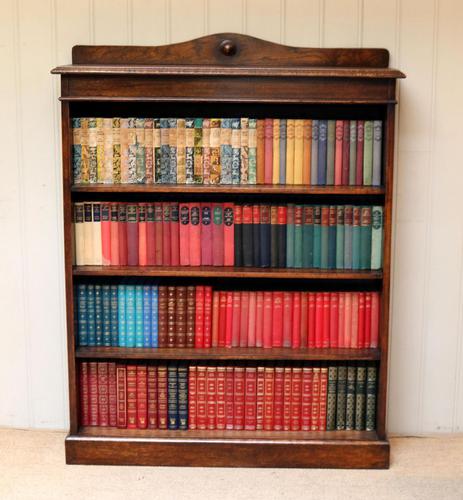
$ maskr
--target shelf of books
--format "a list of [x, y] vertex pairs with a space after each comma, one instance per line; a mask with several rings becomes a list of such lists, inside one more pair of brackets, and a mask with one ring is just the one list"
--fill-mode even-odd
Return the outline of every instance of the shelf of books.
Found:
[[211, 466], [380, 468], [389, 467], [389, 446], [385, 428], [388, 354], [391, 222], [396, 79], [405, 75], [388, 67], [388, 52], [382, 49], [312, 49], [285, 47], [242, 35], [221, 34], [169, 46], [153, 47], [78, 46], [73, 48], [73, 64], [52, 70], [61, 77], [66, 288], [70, 411], [70, 432], [65, 442], [67, 463]]

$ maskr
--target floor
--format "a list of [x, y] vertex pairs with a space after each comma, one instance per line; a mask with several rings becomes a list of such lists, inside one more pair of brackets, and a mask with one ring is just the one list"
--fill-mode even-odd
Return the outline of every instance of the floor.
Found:
[[0, 429], [0, 500], [25, 499], [77, 499], [81, 500], [96, 499], [135, 499], [139, 500], [152, 499], [186, 500], [191, 499], [267, 499], [366, 499], [371, 500], [394, 499], [444, 500], [463, 499], [463, 437], [413, 438], [391, 438], [392, 458], [391, 470], [385, 471], [345, 471], [321, 470], [173, 468], [80, 466], [65, 466], [64, 461], [63, 432], [28, 431]]

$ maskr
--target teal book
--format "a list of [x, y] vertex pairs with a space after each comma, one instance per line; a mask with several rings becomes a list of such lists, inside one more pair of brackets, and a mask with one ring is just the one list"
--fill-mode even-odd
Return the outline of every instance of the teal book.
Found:
[[314, 247], [313, 240], [313, 236], [314, 210], [313, 206], [307, 205], [303, 205], [303, 215], [302, 238], [302, 268], [313, 268], [313, 251]]
[[151, 347], [151, 326], [152, 328], [151, 319], [151, 307], [152, 303], [151, 298], [151, 287], [148, 285], [144, 285], [143, 288], [143, 347]]
[[373, 121], [364, 121], [364, 144], [363, 167], [363, 184], [366, 186], [372, 186], [373, 166]]
[[337, 249], [336, 245], [337, 227], [337, 206], [329, 206], [329, 215], [328, 238], [328, 254], [327, 269], [336, 269], [336, 251]]
[[356, 156], [357, 148], [357, 120], [350, 120], [350, 131], [349, 138], [350, 136], [349, 155], [349, 185], [356, 185], [356, 168], [357, 160]]
[[364, 270], [367, 269], [371, 269], [372, 228], [371, 226], [372, 206], [366, 206], [361, 208], [360, 235], [360, 269]]
[[352, 240], [352, 270], [360, 270], [360, 261], [361, 239], [361, 232], [360, 228], [361, 214], [361, 207], [355, 206], [353, 208]]
[[378, 270], [382, 268], [382, 250], [383, 228], [383, 206], [372, 206], [372, 223], [371, 250], [371, 269]]
[[144, 347], [143, 310], [143, 285], [136, 285], [135, 288], [135, 347]]
[[294, 214], [295, 208], [294, 204], [287, 204], [287, 213], [286, 236], [286, 268], [294, 268]]
[[231, 158], [231, 176], [232, 184], [240, 184], [241, 157], [241, 122], [240, 118], [231, 118], [231, 145], [232, 149]]
[[158, 347], [158, 286], [154, 285], [156, 286], [151, 286], [151, 347]]
[[107, 347], [111, 347], [111, 322], [110, 299], [110, 285], [102, 285], [102, 329], [103, 333], [102, 338], [103, 342], [103, 346]]
[[355, 430], [355, 402], [356, 380], [356, 365], [352, 365], [347, 367], [346, 401], [346, 430]]
[[136, 177], [137, 183], [145, 183], [146, 179], [145, 147], [145, 118], [135, 118], [136, 148]]
[[135, 347], [135, 287], [132, 285], [127, 285], [125, 290], [126, 294], [126, 347]]
[[367, 368], [366, 395], [366, 403], [365, 426], [365, 431], [372, 431], [376, 429], [376, 387], [377, 371], [376, 366], [370, 365]]
[[160, 153], [161, 157], [160, 166], [160, 183], [165, 184], [169, 183], [170, 154], [169, 145], [169, 122], [167, 118], [160, 118]]
[[110, 285], [110, 329], [111, 347], [118, 347], [118, 285]]
[[232, 155], [231, 132], [231, 119], [227, 118], [222, 118], [221, 122], [220, 139], [220, 157], [221, 171], [220, 184], [232, 184]]
[[172, 184], [177, 184], [177, 118], [168, 118], [169, 132], [169, 136], [168, 140], [169, 148], [169, 165], [168, 182]]
[[365, 366], [358, 366], [356, 375], [355, 416], [355, 430], [360, 431], [365, 430], [365, 420], [366, 398], [366, 374], [367, 370]]
[[328, 269], [328, 254], [329, 232], [329, 214], [330, 210], [328, 206], [321, 206], [321, 217], [320, 240], [320, 269]]
[[161, 147], [160, 124], [160, 118], [153, 118], [154, 136], [154, 174], [156, 183], [162, 183], [161, 166]]
[[318, 154], [319, 144], [318, 146], [319, 138], [319, 120], [312, 120], [312, 133], [311, 156], [311, 160], [310, 181], [311, 185], [317, 185], [318, 181]]
[[321, 206], [317, 205], [313, 207], [314, 211], [313, 228], [313, 268], [321, 268]]
[[327, 131], [327, 156], [326, 179], [326, 185], [334, 185], [335, 156], [335, 120], [328, 120]]
[[338, 366], [337, 387], [336, 415], [336, 430], [345, 430], [346, 418], [346, 396], [347, 374], [347, 366]]
[[381, 175], [382, 141], [382, 122], [376, 119], [373, 123], [373, 144], [372, 177], [372, 186], [381, 186]]
[[303, 237], [302, 235], [303, 209], [303, 205], [295, 205], [294, 212], [294, 268], [302, 268], [302, 241]]
[[88, 339], [87, 320], [87, 286], [84, 284], [79, 284], [77, 287], [77, 315], [78, 319], [77, 323], [78, 329], [78, 345], [83, 346], [87, 346]]
[[338, 205], [336, 211], [336, 269], [344, 269], [344, 205]]
[[344, 207], [344, 269], [352, 269], [352, 256], [353, 234], [353, 206], [349, 205]]
[[118, 347], [126, 347], [126, 286], [121, 284], [117, 286], [118, 296]]
[[87, 287], [87, 341], [87, 346], [96, 346], [96, 342], [95, 303], [95, 286], [92, 284], [88, 284]]
[[102, 293], [102, 289], [101, 285], [94, 285], [95, 295], [95, 336], [96, 346], [103, 346], [103, 314]]

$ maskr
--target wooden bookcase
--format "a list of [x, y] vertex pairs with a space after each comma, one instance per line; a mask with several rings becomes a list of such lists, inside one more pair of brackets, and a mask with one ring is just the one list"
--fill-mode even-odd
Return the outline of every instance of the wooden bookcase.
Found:
[[[73, 48], [71, 65], [55, 68], [52, 73], [61, 75], [64, 222], [70, 417], [70, 432], [66, 440], [66, 462], [72, 464], [117, 464], [207, 466], [383, 468], [389, 467], [389, 445], [386, 434], [386, 423], [393, 174], [396, 79], [405, 77], [401, 72], [388, 68], [389, 54], [385, 49], [316, 49], [288, 47], [237, 34], [218, 34], [187, 42], [162, 47], [78, 46]], [[72, 138], [71, 117], [76, 116], [121, 116], [135, 116], [229, 116], [286, 117], [319, 116], [324, 118], [383, 119], [383, 186], [379, 187], [257, 185], [253, 186], [171, 185], [72, 185]], [[145, 197], [149, 200], [158, 195], [175, 199], [205, 194], [224, 200], [257, 199], [333, 203], [376, 203], [384, 206], [383, 271], [329, 271], [276, 269], [189, 267], [123, 267], [73, 266], [72, 202], [104, 199], [117, 201]], [[79, 423], [78, 384], [76, 373], [78, 359], [109, 359], [114, 360], [138, 359], [197, 360], [373, 360], [378, 363], [377, 431], [294, 432], [234, 431], [170, 431], [82, 428]], [[142, 349], [75, 347], [73, 283], [81, 277], [147, 276], [174, 280], [192, 278], [220, 283], [243, 280], [258, 280], [270, 289], [274, 280], [311, 283], [322, 289], [326, 286], [365, 286], [382, 292], [379, 349], [313, 349], [309, 350], [237, 348], [185, 349]]]

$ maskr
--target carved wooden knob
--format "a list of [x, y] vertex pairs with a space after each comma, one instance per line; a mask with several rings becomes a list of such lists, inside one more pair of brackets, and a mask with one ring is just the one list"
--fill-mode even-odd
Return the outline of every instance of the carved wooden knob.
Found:
[[237, 49], [236, 45], [233, 41], [229, 40], [225, 40], [223, 41], [222, 41], [219, 47], [221, 52], [226, 56], [232, 56], [236, 54]]

